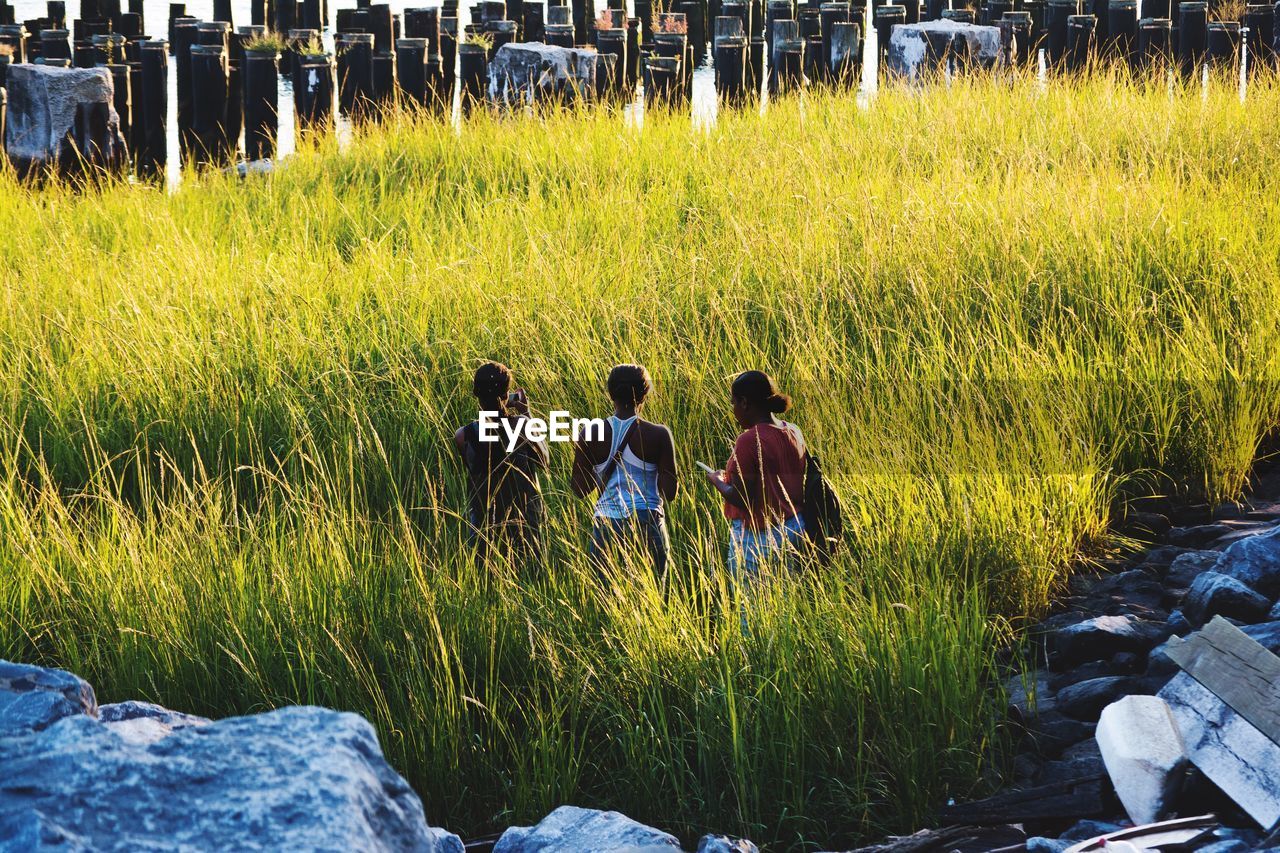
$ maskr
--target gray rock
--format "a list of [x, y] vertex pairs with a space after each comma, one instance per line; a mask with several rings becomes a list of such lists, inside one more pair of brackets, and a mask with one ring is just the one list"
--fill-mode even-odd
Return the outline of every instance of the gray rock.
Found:
[[1167, 703], [1158, 696], [1126, 696], [1102, 710], [1097, 729], [1096, 742], [1114, 788], [1130, 819], [1136, 825], [1154, 823], [1172, 810], [1183, 780], [1187, 761], [1180, 734]]
[[1270, 609], [1267, 616], [1268, 621], [1280, 621], [1280, 600], [1277, 600], [1275, 604]]
[[128, 701], [120, 703], [104, 705], [99, 708], [99, 720], [109, 729], [126, 741], [138, 744], [153, 743], [180, 729], [210, 724], [209, 719], [170, 710], [151, 703], [136, 701]]
[[1168, 642], [1159, 645], [1149, 653], [1147, 663], [1146, 674], [1150, 676], [1170, 676], [1177, 672], [1180, 666], [1167, 655]]
[[[131, 851], [143, 849], [263, 849], [436, 851], [436, 839], [428, 830], [419, 798], [383, 758], [372, 725], [357, 715], [310, 707], [290, 707], [267, 713], [175, 729], [166, 737], [146, 744], [128, 741], [91, 717], [76, 714], [42, 730], [0, 738], [0, 813], [14, 838], [63, 834], [93, 851]], [[0, 851], [25, 849], [20, 840], [4, 841]]]
[[500, 47], [488, 66], [489, 84], [488, 97], [496, 103], [522, 104], [558, 93], [569, 87], [575, 87], [584, 94], [595, 92], [596, 51], [553, 46], [537, 42], [506, 44]]
[[1220, 551], [1204, 550], [1198, 550], [1185, 552], [1173, 560], [1164, 579], [1167, 585], [1181, 589], [1187, 589], [1202, 572], [1209, 570], [1218, 562], [1222, 555]]
[[1175, 635], [1182, 636], [1194, 630], [1194, 628], [1184, 614], [1181, 609], [1175, 609], [1170, 614], [1166, 622], [1166, 626], [1171, 633], [1170, 636]]
[[1264, 619], [1270, 604], [1268, 600], [1235, 578], [1210, 570], [1200, 575], [1192, 585], [1184, 605], [1184, 611], [1189, 622], [1196, 626], [1203, 625], [1213, 617], [1219, 615], [1251, 623]]
[[[8, 108], [6, 135], [7, 153], [21, 176], [33, 171], [56, 170], [66, 173], [79, 171], [83, 163], [116, 171], [122, 168], [126, 160], [125, 142], [120, 133], [119, 117], [114, 108], [114, 90], [110, 72], [105, 68], [61, 68], [32, 64], [10, 65], [7, 76]], [[90, 134], [77, 116], [87, 110], [97, 112], [103, 126], [101, 134]]]
[[88, 853], [92, 849], [84, 839], [51, 821], [38, 811], [0, 813], [0, 851], [11, 851], [25, 853]]
[[1019, 673], [1009, 677], [1004, 684], [1010, 712], [1018, 719], [1025, 721], [1030, 720], [1053, 711], [1053, 698], [1046, 673], [1037, 670], [1033, 675]]
[[1121, 676], [1110, 676], [1087, 680], [1063, 689], [1057, 696], [1058, 709], [1063, 713], [1076, 719], [1090, 721], [1096, 720], [1103, 708], [1127, 693], [1133, 682], [1132, 678]]
[[1225, 840], [1216, 842], [1197, 848], [1198, 853], [1248, 853], [1256, 849], [1247, 843], [1237, 840]]
[[1038, 752], [1045, 757], [1056, 758], [1076, 744], [1091, 739], [1094, 734], [1094, 724], [1069, 718], [1059, 713], [1055, 712], [1050, 714], [1043, 714], [1036, 721], [1031, 733], [1031, 737]]
[[428, 831], [434, 839], [438, 853], [465, 853], [465, 845], [461, 838], [457, 835], [441, 828], [435, 827], [428, 827]]
[[94, 716], [98, 710], [93, 688], [82, 679], [66, 671], [0, 660], [0, 731], [25, 729], [40, 730], [65, 717], [80, 714]]
[[914, 24], [895, 25], [891, 32], [886, 58], [885, 71], [913, 80], [923, 72], [927, 71], [930, 57], [929, 43], [930, 33], [936, 39], [955, 40], [962, 39], [967, 43], [970, 60], [976, 64], [988, 68], [996, 65], [1002, 52], [999, 27], [981, 26], [944, 20], [935, 20]]
[[505, 831], [495, 846], [492, 853], [577, 853], [590, 850], [594, 853], [669, 853], [682, 849], [674, 836], [639, 823], [617, 812], [587, 809], [571, 806], [560, 806], [534, 827], [512, 827]]
[[1062, 853], [1070, 847], [1073, 842], [1043, 837], [1035, 836], [1027, 839], [1026, 844], [1026, 850], [1030, 853]]
[[1248, 636], [1256, 641], [1274, 654], [1280, 655], [1280, 620], [1276, 620], [1242, 627], [1241, 630]]
[[1060, 628], [1049, 636], [1051, 660], [1055, 668], [1064, 669], [1089, 661], [1107, 659], [1120, 652], [1137, 652], [1144, 653], [1166, 638], [1168, 630], [1165, 624], [1152, 622], [1128, 615], [1094, 617]]
[[1160, 608], [1165, 596], [1165, 591], [1157, 574], [1145, 569], [1132, 569], [1124, 572], [1103, 575], [1098, 577], [1080, 576], [1072, 582], [1072, 601], [1075, 608], [1085, 613], [1104, 615], [1125, 615], [1130, 614], [1150, 619], [1152, 614], [1159, 613], [1160, 621], [1166, 617]]
[[1272, 598], [1280, 595], [1280, 530], [1272, 530], [1265, 534], [1248, 537], [1233, 543], [1224, 551], [1214, 567], [1214, 571], [1235, 579], [1263, 595]]
[[1120, 831], [1125, 828], [1118, 824], [1094, 820], [1080, 820], [1060, 835], [1062, 839], [1073, 841], [1081, 841]]
[[1222, 522], [1213, 522], [1205, 524], [1175, 528], [1166, 533], [1166, 540], [1173, 545], [1198, 548], [1207, 544], [1217, 538], [1230, 533], [1235, 529], [1232, 525]]
[[697, 849], [697, 853], [759, 853], [759, 848], [750, 840], [719, 835], [705, 835], [700, 839]]

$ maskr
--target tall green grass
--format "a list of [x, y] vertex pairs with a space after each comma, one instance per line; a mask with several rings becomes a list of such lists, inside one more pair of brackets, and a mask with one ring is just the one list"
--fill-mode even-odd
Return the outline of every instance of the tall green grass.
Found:
[[[469, 834], [535, 819], [560, 802], [612, 807], [690, 837], [705, 829], [744, 832], [763, 842], [832, 846], [920, 821], [946, 798], [980, 793], [1001, 771], [997, 653], [1049, 602], [1081, 550], [1099, 542], [1125, 495], [1172, 492], [1215, 500], [1238, 493], [1261, 438], [1277, 420], [1280, 355], [1280, 84], [1262, 78], [1244, 101], [1226, 84], [1198, 92], [1099, 75], [1080, 82], [974, 81], [917, 91], [883, 90], [864, 109], [850, 98], [813, 96], [693, 128], [687, 116], [647, 115], [641, 127], [603, 111], [535, 118], [479, 116], [456, 128], [404, 118], [363, 133], [347, 151], [325, 142], [263, 180], [204, 176], [173, 193], [124, 184], [92, 192], [0, 186], [0, 656], [66, 666], [90, 678], [105, 701], [139, 696], [216, 716], [305, 701], [359, 711], [377, 723], [388, 756], [422, 794], [431, 820]], [[672, 425], [686, 477], [670, 513], [676, 566], [663, 584], [631, 565], [600, 581], [583, 561], [589, 508], [567, 494], [568, 450], [556, 447], [547, 484], [552, 545], [545, 573], [471, 563], [459, 524], [464, 476], [448, 439], [473, 414], [468, 375], [486, 357], [508, 362], [540, 408], [604, 414], [603, 375], [613, 362], [642, 361], [658, 380], [648, 415]], [[831, 570], [735, 589], [723, 573], [723, 521], [692, 462], [723, 460], [733, 436], [726, 382], [740, 368], [765, 368], [797, 397], [794, 414], [848, 502], [851, 548]]]

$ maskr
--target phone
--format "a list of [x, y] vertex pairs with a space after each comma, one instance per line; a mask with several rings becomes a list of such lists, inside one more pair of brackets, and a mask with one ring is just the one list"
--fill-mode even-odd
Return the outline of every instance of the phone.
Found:
[[717, 473], [717, 469], [712, 468], [712, 467], [700, 461], [694, 463], [705, 472], [709, 474], [713, 474]]
[[523, 392], [519, 390], [509, 392], [507, 400], [508, 406], [522, 401], [523, 397]]

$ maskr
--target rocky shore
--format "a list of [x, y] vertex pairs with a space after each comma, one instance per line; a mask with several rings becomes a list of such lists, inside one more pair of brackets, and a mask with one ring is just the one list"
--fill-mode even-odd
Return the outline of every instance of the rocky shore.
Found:
[[[1151, 542], [1112, 570], [1076, 577], [1062, 609], [1033, 630], [1033, 668], [1008, 678], [1009, 722], [1020, 744], [1010, 782], [995, 797], [947, 805], [936, 828], [862, 849], [866, 852], [1022, 850], [1062, 853], [1104, 848], [1098, 838], [1121, 832], [1106, 848], [1235, 852], [1280, 849], [1280, 744], [1273, 723], [1280, 715], [1280, 635], [1280, 502], [1258, 497], [1249, 503], [1129, 516], [1133, 533]], [[0, 851], [224, 849], [494, 851], [498, 853], [555, 853], [559, 851], [679, 851], [679, 839], [619, 814], [563, 805], [533, 827], [511, 827], [498, 838], [472, 841], [429, 825], [419, 797], [383, 758], [373, 727], [360, 716], [314, 707], [295, 707], [215, 721], [135, 701], [98, 706], [92, 685], [70, 672], [0, 660]], [[757, 847], [747, 840], [707, 834], [697, 844], [698, 853], [748, 853]], [[1161, 828], [1167, 843], [1147, 845], [1134, 824], [1175, 819]], [[1255, 495], [1280, 496], [1280, 471], [1256, 486]], [[1224, 643], [1239, 658], [1215, 658]], [[1236, 678], [1222, 664], [1242, 666]]]

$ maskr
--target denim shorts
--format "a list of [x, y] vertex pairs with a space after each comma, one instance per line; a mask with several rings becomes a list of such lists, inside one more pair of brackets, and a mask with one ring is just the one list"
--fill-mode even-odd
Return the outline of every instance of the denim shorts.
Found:
[[617, 519], [598, 516], [593, 518], [590, 557], [599, 570], [605, 567], [610, 553], [632, 553], [645, 552], [652, 563], [654, 572], [660, 576], [665, 572], [669, 556], [670, 546], [664, 514], [657, 510], [637, 510], [632, 515]]
[[797, 515], [771, 527], [761, 530], [751, 530], [743, 520], [731, 520], [727, 564], [730, 572], [736, 577], [757, 575], [763, 566], [769, 564], [785, 564], [798, 554], [804, 539], [804, 524], [801, 516]]

